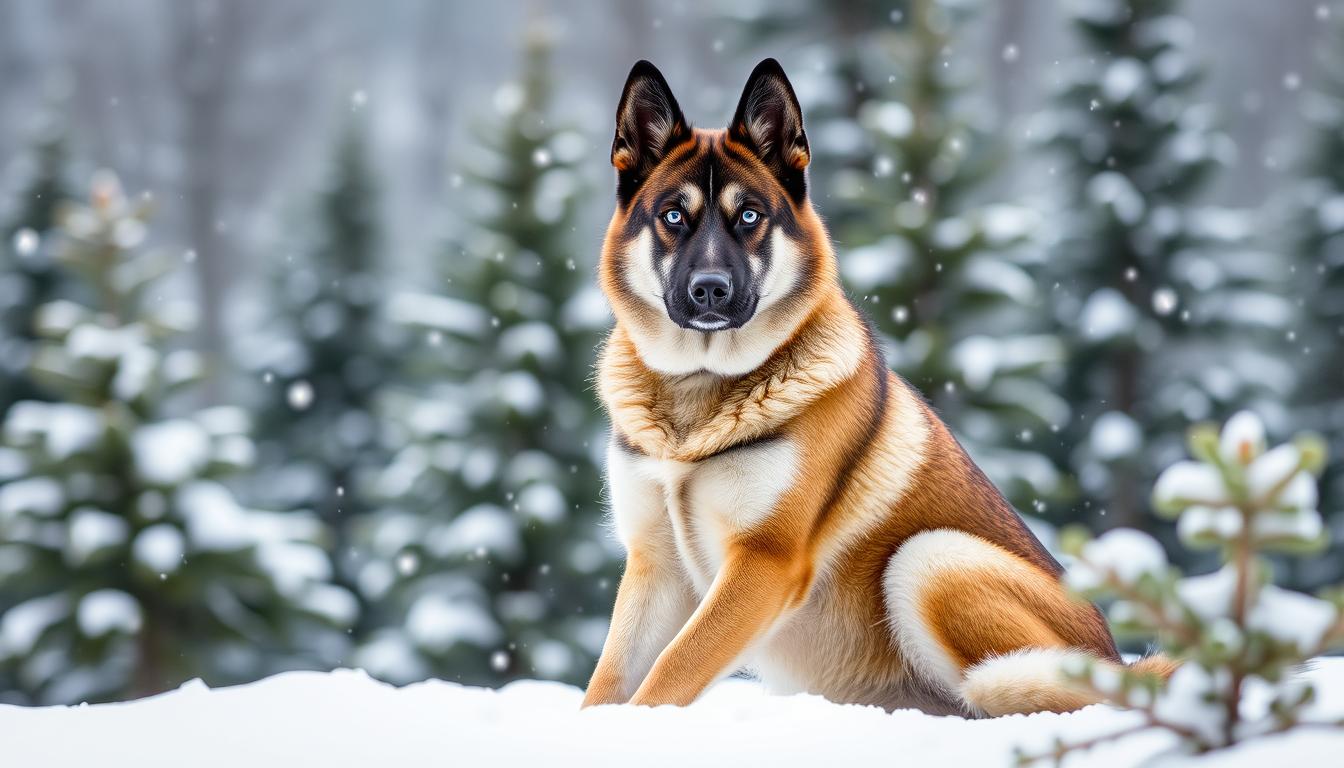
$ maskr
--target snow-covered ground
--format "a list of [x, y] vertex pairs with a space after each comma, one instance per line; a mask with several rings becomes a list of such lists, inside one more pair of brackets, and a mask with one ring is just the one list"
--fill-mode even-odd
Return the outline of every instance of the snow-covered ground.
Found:
[[[732, 681], [718, 685], [689, 709], [606, 707], [579, 712], [580, 690], [560, 684], [522, 681], [496, 691], [434, 681], [396, 689], [354, 670], [329, 673], [289, 672], [249, 685], [212, 690], [199, 683], [138, 702], [90, 706], [27, 708], [0, 705], [0, 764], [11, 766], [276, 766], [567, 765], [602, 766], [771, 765], [843, 765], [852, 761], [894, 766], [946, 765], [987, 767], [1013, 764], [1013, 747], [1047, 748], [1057, 736], [1073, 741], [1135, 724], [1135, 714], [1098, 706], [1067, 715], [1044, 714], [979, 721], [833, 704], [814, 696], [770, 697], [753, 683]], [[1201, 760], [1177, 758], [1159, 760], [1160, 765], [1239, 766], [1311, 766], [1328, 764], [1344, 753], [1344, 730], [1312, 730], [1268, 739]], [[1171, 745], [1170, 738], [1152, 732], [1078, 754], [1066, 764], [1091, 768], [1138, 765]], [[1308, 674], [1318, 682], [1318, 716], [1344, 717], [1344, 659], [1324, 659]]]

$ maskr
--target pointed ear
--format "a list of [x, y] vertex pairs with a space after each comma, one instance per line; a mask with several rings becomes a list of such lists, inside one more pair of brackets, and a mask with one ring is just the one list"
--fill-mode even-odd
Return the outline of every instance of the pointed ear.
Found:
[[641, 60], [633, 66], [627, 80], [616, 114], [616, 130], [611, 153], [611, 162], [618, 172], [618, 197], [623, 201], [628, 201], [658, 162], [680, 143], [690, 138], [691, 133], [674, 96], [661, 72], [648, 61]]
[[759, 63], [749, 77], [728, 133], [732, 138], [751, 147], [754, 152], [775, 174], [797, 200], [805, 195], [805, 169], [810, 161], [810, 150], [803, 127], [802, 112], [794, 91], [778, 61], [770, 57]]

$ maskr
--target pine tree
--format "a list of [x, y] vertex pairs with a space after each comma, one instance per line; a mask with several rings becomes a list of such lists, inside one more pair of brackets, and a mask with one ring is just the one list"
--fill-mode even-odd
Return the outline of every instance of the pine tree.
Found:
[[1021, 507], [1061, 493], [1061, 476], [1038, 449], [1068, 414], [1068, 405], [1052, 392], [1051, 374], [1058, 374], [1063, 349], [1040, 320], [1045, 302], [1025, 261], [1024, 240], [1033, 223], [1030, 211], [1006, 204], [977, 205], [974, 201], [996, 169], [1000, 148], [990, 135], [984, 105], [966, 99], [967, 79], [958, 65], [957, 47], [978, 6], [973, 3], [938, 0], [911, 0], [888, 47], [894, 62], [891, 86], [865, 89], [857, 116], [872, 145], [871, 178], [853, 186], [851, 200], [864, 214], [834, 222], [833, 231], [842, 248], [842, 272], [888, 338], [891, 366], [923, 391], [993, 480]]
[[1089, 599], [1116, 598], [1109, 613], [1116, 631], [1158, 638], [1168, 656], [1181, 662], [1167, 682], [1141, 669], [1071, 660], [1061, 671], [1077, 688], [1144, 714], [1135, 727], [1075, 743], [1059, 742], [1052, 751], [1020, 762], [1051, 758], [1058, 764], [1068, 753], [1144, 730], [1163, 729], [1178, 737], [1181, 751], [1208, 752], [1312, 723], [1316, 726], [1341, 726], [1315, 717], [1309, 707], [1316, 695], [1298, 673], [1305, 662], [1344, 646], [1344, 590], [1338, 585], [1320, 598], [1275, 586], [1265, 553], [1297, 555], [1319, 550], [1329, 537], [1317, 510], [1317, 478], [1325, 461], [1325, 445], [1316, 435], [1304, 434], [1268, 451], [1264, 424], [1253, 412], [1236, 413], [1219, 432], [1211, 425], [1198, 426], [1189, 433], [1190, 460], [1177, 462], [1160, 474], [1152, 495], [1157, 513], [1175, 519], [1181, 542], [1191, 548], [1217, 550], [1223, 567], [1205, 575], [1183, 578], [1155, 539], [1140, 531], [1119, 527], [1092, 541], [1083, 533], [1066, 533], [1066, 548], [1076, 559], [1066, 578], [1069, 585]]
[[[1322, 509], [1336, 532], [1333, 545], [1323, 556], [1301, 564], [1294, 575], [1301, 586], [1312, 587], [1344, 579], [1344, 399], [1344, 365], [1339, 364], [1339, 350], [1344, 344], [1344, 54], [1338, 44], [1322, 49], [1315, 88], [1303, 98], [1303, 112], [1313, 133], [1307, 142], [1310, 148], [1302, 164], [1303, 182], [1298, 185], [1286, 229], [1297, 272], [1296, 291], [1301, 318], [1299, 386], [1294, 399], [1300, 423], [1317, 430], [1332, 440], [1330, 453], [1334, 461], [1327, 466], [1321, 480]], [[1344, 38], [1344, 17], [1335, 20], [1331, 34], [1336, 42]]]
[[365, 479], [387, 459], [379, 441], [380, 426], [376, 408], [377, 392], [390, 377], [405, 341], [383, 318], [384, 281], [379, 273], [379, 198], [359, 115], [348, 118], [334, 150], [331, 170], [317, 201], [311, 227], [297, 251], [274, 264], [273, 312], [240, 349], [242, 367], [261, 383], [258, 411], [260, 465], [269, 468], [253, 482], [253, 494], [264, 503], [315, 509], [332, 531], [338, 583], [352, 587], [357, 558], [348, 541], [356, 520], [371, 509]]
[[1183, 423], [1225, 416], [1236, 408], [1282, 397], [1291, 387], [1292, 371], [1262, 345], [1281, 341], [1293, 317], [1281, 283], [1286, 272], [1279, 257], [1253, 249], [1249, 214], [1198, 207], [1198, 192], [1214, 170], [1232, 159], [1236, 147], [1216, 129], [1210, 108], [1194, 101], [1200, 73], [1191, 56], [1191, 25], [1177, 14], [1177, 0], [1100, 0], [1078, 6], [1073, 20], [1085, 51], [1064, 67], [1065, 82], [1045, 133], [1071, 182], [1057, 245], [1050, 258], [1055, 320], [1068, 348], [1068, 370], [1062, 394], [1076, 409], [1060, 435], [1059, 460], [1071, 465], [1083, 491], [1077, 514], [1104, 526], [1142, 524], [1145, 504], [1139, 493], [1161, 467], [1180, 457]]
[[585, 189], [575, 168], [586, 141], [551, 118], [551, 41], [541, 21], [528, 30], [520, 80], [504, 85], [496, 94], [497, 119], [483, 128], [462, 190], [481, 210], [449, 250], [444, 271], [447, 297], [403, 297], [395, 314], [426, 329], [431, 350], [438, 352], [439, 383], [429, 395], [403, 403], [401, 420], [409, 441], [383, 476], [387, 495], [404, 497], [370, 527], [368, 535], [385, 564], [367, 569], [376, 598], [405, 612], [367, 646], [361, 660], [375, 673], [394, 679], [430, 673], [463, 681], [497, 683], [520, 676], [583, 682], [600, 648], [615, 578], [614, 554], [602, 545], [600, 479], [594, 456], [604, 447], [600, 415], [589, 382], [597, 343], [608, 316], [573, 241], [576, 202]]
[[0, 233], [0, 322], [0, 419], [13, 402], [41, 397], [41, 393], [27, 375], [27, 367], [37, 335], [32, 323], [35, 308], [60, 295], [65, 284], [51, 254], [51, 239], [47, 236], [53, 228], [57, 203], [67, 197], [65, 178], [67, 159], [66, 137], [58, 124], [53, 122], [46, 125], [38, 136], [30, 156], [28, 181], [20, 193], [13, 214]]
[[14, 403], [4, 421], [0, 454], [0, 591], [16, 600], [0, 614], [0, 662], [28, 702], [59, 704], [151, 694], [198, 675], [213, 684], [239, 683], [284, 668], [329, 665], [355, 609], [352, 595], [327, 583], [331, 565], [319, 545], [323, 526], [308, 514], [259, 512], [240, 506], [219, 479], [247, 464], [253, 454], [245, 413], [223, 406], [192, 413], [186, 403], [203, 370], [198, 355], [178, 345], [195, 320], [192, 304], [164, 299], [159, 280], [176, 266], [172, 258], [143, 249], [149, 203], [127, 201], [115, 177], [105, 171], [95, 177], [90, 205], [65, 207], [59, 219], [60, 245], [55, 252], [60, 266], [83, 282], [91, 301], [56, 300], [39, 307], [33, 324], [41, 336], [29, 372], [57, 401]]

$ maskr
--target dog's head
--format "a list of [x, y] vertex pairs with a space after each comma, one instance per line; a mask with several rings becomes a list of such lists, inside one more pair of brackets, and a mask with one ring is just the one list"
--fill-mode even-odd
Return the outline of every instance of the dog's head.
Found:
[[626, 328], [646, 366], [671, 375], [705, 371], [722, 375], [741, 375], [761, 365], [806, 319], [826, 289], [836, 284], [834, 260], [824, 228], [807, 198], [806, 168], [811, 157], [798, 100], [778, 62], [767, 58], [752, 71], [729, 128], [715, 131], [693, 129], [686, 121], [664, 77], [652, 64], [641, 60], [631, 71], [618, 107], [611, 159], [617, 171], [617, 207], [608, 229], [601, 262], [601, 282], [619, 322]]

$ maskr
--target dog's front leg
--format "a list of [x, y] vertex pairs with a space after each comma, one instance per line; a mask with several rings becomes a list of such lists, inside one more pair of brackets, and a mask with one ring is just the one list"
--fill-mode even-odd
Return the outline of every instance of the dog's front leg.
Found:
[[627, 551], [626, 563], [617, 594], [608, 634], [582, 704], [586, 706], [627, 702], [661, 652], [682, 627], [695, 608], [697, 600], [678, 556], [674, 533], [665, 500], [665, 489], [637, 467], [639, 457], [614, 440], [608, 452], [608, 486], [616, 535]]
[[755, 546], [738, 545], [731, 548], [708, 594], [687, 623], [658, 658], [652, 669], [631, 700], [632, 704], [653, 705], [669, 704], [687, 705], [735, 662], [752, 643], [764, 635], [787, 609], [794, 607], [805, 598], [811, 579], [811, 570], [804, 559]]
[[638, 542], [632, 542], [618, 592], [606, 641], [583, 702], [584, 707], [601, 704], [625, 703], [648, 672], [658, 655], [682, 627], [695, 608], [696, 598], [676, 557], [669, 522], [664, 518]]

